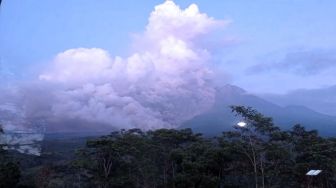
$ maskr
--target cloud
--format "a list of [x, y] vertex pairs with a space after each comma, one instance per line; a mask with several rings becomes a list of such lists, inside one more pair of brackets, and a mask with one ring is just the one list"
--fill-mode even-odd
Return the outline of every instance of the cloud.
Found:
[[[113, 57], [106, 50], [98, 48], [82, 48], [70, 49], [58, 54], [47, 69], [38, 76], [38, 80], [19, 89], [16, 101], [22, 108], [25, 119], [39, 120], [43, 119], [50, 125], [57, 125], [61, 127], [72, 122], [90, 125], [95, 124], [94, 129], [98, 130], [103, 127], [152, 129], [161, 128], [173, 128], [185, 121], [209, 109], [214, 103], [215, 92], [213, 80], [214, 72], [210, 69], [211, 53], [206, 46], [199, 45], [197, 41], [207, 38], [213, 30], [224, 26], [229, 22], [216, 20], [200, 12], [197, 5], [193, 4], [183, 10], [172, 1], [167, 1], [155, 7], [149, 18], [149, 22], [143, 33], [136, 36], [133, 46], [135, 52], [127, 58]], [[58, 129], [54, 127], [47, 127], [51, 130]], [[76, 129], [78, 125], [70, 125]]]
[[275, 71], [286, 72], [302, 76], [309, 76], [319, 74], [331, 68], [336, 68], [336, 55], [335, 51], [329, 50], [307, 50], [305, 51], [301, 51], [293, 52], [286, 54], [284, 58], [280, 61], [274, 63], [270, 62], [262, 63], [256, 65], [249, 68], [247, 72], [255, 74], [272, 70]]

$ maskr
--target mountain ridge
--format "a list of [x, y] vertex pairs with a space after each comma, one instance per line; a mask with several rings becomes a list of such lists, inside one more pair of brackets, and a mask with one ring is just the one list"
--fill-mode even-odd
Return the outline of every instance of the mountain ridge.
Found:
[[273, 103], [258, 96], [249, 93], [245, 90], [237, 86], [231, 85], [226, 85], [217, 89], [217, 90], [215, 103], [212, 108], [208, 111], [193, 118], [182, 125], [181, 128], [192, 128], [194, 131], [203, 133], [207, 135], [215, 135], [224, 131], [232, 129], [232, 126], [236, 124], [239, 120], [239, 118], [234, 116], [231, 112], [229, 106], [234, 105], [240, 105], [252, 107], [266, 116], [272, 117], [276, 125], [283, 129], [289, 130], [293, 125], [298, 124], [305, 126], [308, 130], [315, 129], [319, 131], [324, 136], [336, 136], [336, 117], [334, 116], [324, 114], [315, 111], [303, 105], [291, 105], [283, 107]]

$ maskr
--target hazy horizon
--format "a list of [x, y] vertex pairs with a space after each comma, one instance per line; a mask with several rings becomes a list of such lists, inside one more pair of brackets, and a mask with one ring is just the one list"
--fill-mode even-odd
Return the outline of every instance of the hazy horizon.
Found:
[[273, 2], [260, 0], [255, 2], [235, 1], [225, 1], [208, 4], [206, 0], [184, 1], [149, 1], [143, 2], [121, 1], [81, 1], [77, 0], [50, 2], [7, 0], [2, 2], [0, 16], [0, 65], [1, 91], [0, 106], [5, 118], [4, 123], [11, 127], [43, 124], [71, 126], [75, 120], [88, 125], [95, 124], [105, 127], [154, 129], [159, 128], [176, 128], [184, 122], [210, 109], [215, 102], [216, 88], [229, 84], [235, 85], [280, 105], [303, 105], [321, 113], [333, 115], [336, 109], [335, 86], [336, 57], [334, 53], [336, 45], [336, 26], [332, 24], [336, 14], [330, 4], [336, 4], [332, 1], [300, 0], [294, 2], [288, 0]]

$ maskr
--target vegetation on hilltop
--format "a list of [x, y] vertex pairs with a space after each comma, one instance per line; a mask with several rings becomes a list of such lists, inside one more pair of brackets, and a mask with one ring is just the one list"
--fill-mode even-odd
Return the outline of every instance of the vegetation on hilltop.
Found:
[[[326, 138], [319, 136], [317, 131], [308, 131], [300, 125], [295, 125], [290, 131], [282, 131], [274, 124], [271, 118], [264, 116], [251, 108], [240, 106], [232, 106], [232, 111], [248, 124], [243, 127], [235, 126], [234, 130], [225, 132], [220, 136], [215, 138], [207, 138], [198, 133], [193, 133], [191, 129], [176, 130], [172, 129], [163, 129], [145, 132], [138, 129], [122, 130], [99, 138], [89, 139], [84, 147], [78, 148], [74, 158], [63, 157], [57, 158], [52, 152], [35, 159], [49, 161], [23, 169], [22, 176], [19, 186], [23, 187], [86, 187], [117, 188], [121, 187], [138, 188], [195, 188], [228, 187], [255, 187], [259, 188], [280, 187], [336, 187], [336, 138]], [[321, 174], [315, 177], [309, 177], [305, 174], [311, 169], [319, 169], [323, 170]]]

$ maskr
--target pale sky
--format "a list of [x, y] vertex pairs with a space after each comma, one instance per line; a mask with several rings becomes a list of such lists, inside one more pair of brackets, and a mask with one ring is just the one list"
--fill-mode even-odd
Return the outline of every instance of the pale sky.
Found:
[[[336, 1], [330, 0], [257, 0], [253, 1], [239, 0], [225, 0], [221, 1], [207, 0], [175, 0], [174, 2], [184, 9], [192, 3], [197, 4], [201, 12], [217, 20], [231, 20], [230, 24], [218, 34], [221, 38], [212, 37], [220, 43], [224, 41], [225, 45], [215, 46], [213, 61], [224, 73], [223, 79], [232, 84], [237, 85], [251, 92], [258, 93], [284, 93], [288, 91], [302, 88], [306, 89], [328, 87], [336, 84], [336, 26], [335, 22], [336, 14]], [[0, 38], [1, 74], [10, 75], [11, 79], [26, 79], [34, 76], [34, 70], [43, 67], [59, 53], [74, 48], [101, 48], [106, 50], [113, 56], [128, 56], [131, 50], [131, 43], [133, 34], [142, 32], [147, 24], [149, 15], [153, 10], [154, 6], [164, 1], [158, 0], [135, 1], [129, 0], [101, 0], [97, 1], [87, 0], [60, 0], [56, 1], [20, 0], [3, 0], [0, 12]]]

